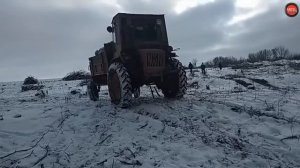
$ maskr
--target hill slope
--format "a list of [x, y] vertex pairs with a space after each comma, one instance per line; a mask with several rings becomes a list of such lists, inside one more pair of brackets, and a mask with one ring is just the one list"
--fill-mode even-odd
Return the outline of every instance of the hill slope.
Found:
[[[0, 166], [5, 167], [41, 167], [41, 163], [46, 167], [165, 167], [300, 167], [300, 126], [299, 110], [300, 106], [300, 72], [289, 67], [286, 62], [279, 64], [273, 64], [266, 62], [256, 69], [234, 70], [227, 68], [221, 71], [214, 69], [208, 69], [208, 76], [202, 76], [198, 71], [194, 77], [189, 76], [189, 91], [183, 100], [167, 100], [156, 95], [153, 99], [149, 87], [142, 87], [141, 98], [135, 100], [133, 106], [128, 109], [120, 109], [115, 107], [110, 103], [107, 87], [101, 87], [100, 102], [93, 102], [88, 99], [85, 87], [78, 86], [80, 81], [71, 81], [49, 80], [41, 81], [45, 85], [44, 90], [49, 94], [44, 98], [35, 97], [36, 91], [20, 92], [22, 82], [12, 82], [0, 83]], [[79, 93], [73, 94], [69, 93], [76, 88]]]

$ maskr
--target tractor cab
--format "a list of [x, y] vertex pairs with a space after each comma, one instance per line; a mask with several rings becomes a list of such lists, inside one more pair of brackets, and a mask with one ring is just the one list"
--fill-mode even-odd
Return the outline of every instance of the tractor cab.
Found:
[[158, 49], [162, 49], [168, 47], [168, 41], [166, 28], [165, 23], [164, 15], [155, 15], [137, 14], [133, 14], [119, 13], [113, 17], [112, 24], [107, 30], [113, 34], [113, 38], [117, 46], [123, 50], [135, 48], [135, 49], [139, 48], [140, 49], [144, 48], [151, 49], [149, 48]]

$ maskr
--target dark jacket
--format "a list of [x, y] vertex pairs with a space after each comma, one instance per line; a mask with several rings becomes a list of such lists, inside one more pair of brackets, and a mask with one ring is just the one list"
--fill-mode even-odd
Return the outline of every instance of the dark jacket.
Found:
[[203, 71], [205, 69], [205, 65], [203, 64], [202, 63], [200, 67]]
[[189, 69], [193, 69], [193, 66], [190, 62], [188, 67]]

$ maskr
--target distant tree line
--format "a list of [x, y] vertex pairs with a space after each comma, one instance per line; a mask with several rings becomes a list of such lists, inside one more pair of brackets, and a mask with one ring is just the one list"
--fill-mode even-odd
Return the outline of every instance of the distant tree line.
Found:
[[246, 59], [240, 58], [238, 59], [232, 56], [228, 57], [218, 56], [220, 57], [216, 57], [211, 61], [206, 62], [205, 65], [208, 67], [215, 67], [219, 65], [219, 63], [221, 63], [223, 67], [227, 67], [236, 65], [242, 63], [246, 61]]
[[233, 66], [248, 62], [252, 63], [264, 61], [275, 61], [284, 59], [291, 60], [300, 60], [300, 54], [292, 54], [288, 49], [281, 46], [270, 49], [264, 49], [257, 52], [248, 54], [248, 57], [246, 58], [236, 58], [232, 56], [228, 57], [224, 57], [222, 56], [216, 57], [212, 60], [205, 63], [207, 67], [214, 67], [218, 66], [219, 63], [221, 63], [223, 67]]

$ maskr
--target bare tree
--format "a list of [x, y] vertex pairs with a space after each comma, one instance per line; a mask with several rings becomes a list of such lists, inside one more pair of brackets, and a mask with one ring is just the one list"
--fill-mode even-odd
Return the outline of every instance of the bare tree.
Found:
[[272, 49], [273, 60], [277, 60], [287, 58], [290, 54], [289, 50], [281, 46], [277, 47], [276, 47]]
[[281, 58], [286, 58], [289, 54], [289, 50], [281, 46], [282, 47], [277, 47], [278, 49], [280, 59]]

